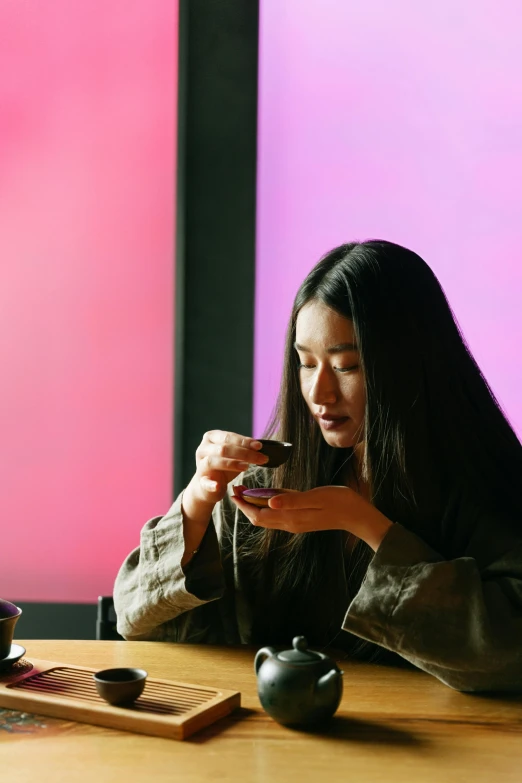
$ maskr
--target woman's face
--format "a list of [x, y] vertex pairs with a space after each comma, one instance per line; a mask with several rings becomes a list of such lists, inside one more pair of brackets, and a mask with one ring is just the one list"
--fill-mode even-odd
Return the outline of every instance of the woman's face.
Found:
[[299, 355], [301, 392], [312, 414], [318, 423], [326, 442], [333, 447], [345, 448], [354, 446], [364, 439], [365, 392], [363, 375], [359, 363], [359, 355], [352, 321], [342, 316], [319, 301], [311, 301], [300, 310], [297, 317], [295, 349]]

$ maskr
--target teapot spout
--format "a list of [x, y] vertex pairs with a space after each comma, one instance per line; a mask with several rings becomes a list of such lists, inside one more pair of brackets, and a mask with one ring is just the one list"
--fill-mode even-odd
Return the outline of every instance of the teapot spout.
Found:
[[316, 681], [315, 692], [315, 706], [317, 714], [321, 716], [321, 720], [325, 720], [334, 715], [341, 701], [343, 690], [343, 672], [335, 666]]
[[316, 684], [316, 690], [319, 692], [323, 692], [326, 690], [330, 690], [335, 682], [340, 681], [343, 674], [343, 672], [337, 668], [333, 668], [319, 679]]

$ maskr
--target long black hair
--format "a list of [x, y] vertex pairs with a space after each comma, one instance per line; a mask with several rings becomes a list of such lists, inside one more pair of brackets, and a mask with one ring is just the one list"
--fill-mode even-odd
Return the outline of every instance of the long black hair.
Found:
[[[365, 443], [363, 473], [369, 483], [372, 502], [391, 519], [418, 533], [446, 557], [458, 556], [459, 542], [453, 539], [449, 504], [463, 492], [480, 506], [509, 519], [522, 517], [522, 447], [470, 352], [440, 284], [428, 265], [416, 253], [390, 242], [375, 240], [341, 245], [325, 255], [305, 279], [296, 295], [287, 333], [283, 374], [279, 397], [266, 437], [276, 437], [295, 443], [291, 460], [273, 472], [272, 485], [303, 490], [339, 482], [339, 470], [351, 464], [351, 449], [333, 449], [325, 441], [301, 394], [297, 354], [294, 347], [297, 317], [304, 304], [318, 300], [353, 322], [366, 386]], [[345, 581], [346, 558], [342, 557], [344, 537], [338, 530], [295, 535], [257, 528], [245, 548], [253, 559], [263, 563], [264, 587], [258, 622], [265, 640], [270, 634], [286, 638], [283, 627], [299, 616], [297, 606], [301, 601], [308, 622], [322, 628], [322, 638], [338, 627], [349, 600], [357, 589], [373, 552], [360, 541]]]

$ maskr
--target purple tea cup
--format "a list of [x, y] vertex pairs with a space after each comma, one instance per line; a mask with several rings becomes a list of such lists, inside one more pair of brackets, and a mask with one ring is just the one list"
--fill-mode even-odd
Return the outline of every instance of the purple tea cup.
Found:
[[0, 660], [6, 658], [10, 653], [13, 640], [15, 626], [22, 613], [21, 609], [11, 602], [0, 599]]

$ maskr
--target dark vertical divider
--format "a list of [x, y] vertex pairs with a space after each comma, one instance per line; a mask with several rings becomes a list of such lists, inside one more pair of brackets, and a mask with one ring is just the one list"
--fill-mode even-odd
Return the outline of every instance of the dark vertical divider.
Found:
[[252, 422], [255, 241], [257, 97], [258, 52], [258, 0], [180, 0], [177, 228], [175, 339], [174, 489], [176, 494], [185, 486], [194, 471], [194, 453], [205, 430], [217, 428], [251, 434]]

